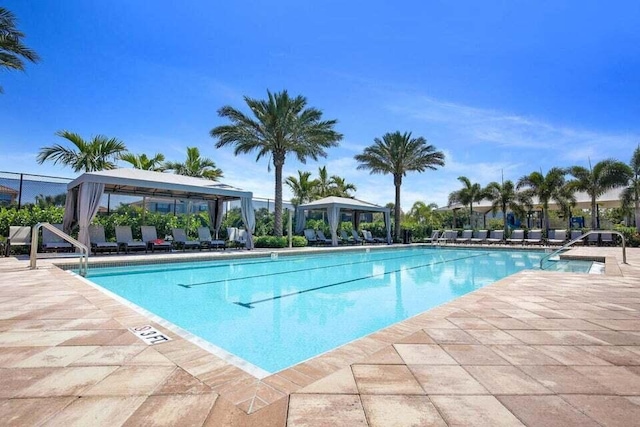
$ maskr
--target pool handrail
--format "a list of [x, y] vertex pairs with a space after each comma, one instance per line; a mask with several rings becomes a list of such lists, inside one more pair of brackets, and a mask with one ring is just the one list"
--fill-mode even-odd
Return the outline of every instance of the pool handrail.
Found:
[[84, 277], [87, 275], [88, 267], [89, 248], [80, 242], [49, 223], [37, 223], [32, 228], [32, 233], [31, 237], [32, 239], [30, 257], [30, 269], [37, 269], [36, 265], [38, 256], [38, 236], [40, 228], [45, 228], [51, 232], [69, 243], [78, 249], [80, 249], [79, 274]]
[[551, 253], [547, 254], [540, 259], [540, 269], [543, 270], [543, 262], [553, 256], [563, 251], [570, 246], [577, 242], [581, 241], [586, 237], [593, 234], [600, 234], [607, 233], [616, 234], [620, 236], [622, 240], [623, 264], [627, 264], [626, 259], [626, 243], [625, 238], [623, 234], [617, 231], [613, 230], [591, 230], [570, 241]]

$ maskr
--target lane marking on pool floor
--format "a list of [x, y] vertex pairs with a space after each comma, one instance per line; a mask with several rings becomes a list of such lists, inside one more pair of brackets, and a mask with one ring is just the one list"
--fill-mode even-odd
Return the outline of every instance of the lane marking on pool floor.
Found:
[[359, 281], [382, 276], [403, 271], [416, 269], [449, 262], [479, 257], [484, 255], [488, 255], [488, 252], [449, 260], [443, 260], [426, 264], [394, 270], [387, 272], [365, 276], [357, 278], [317, 287], [280, 295], [269, 298], [243, 303], [244, 302], [234, 302], [234, 304], [241, 306], [245, 308], [252, 309], [254, 305], [283, 298], [297, 295], [309, 292]]
[[[231, 281], [235, 281], [258, 278], [294, 273], [305, 271], [321, 270], [329, 268], [341, 267], [369, 263], [373, 261], [384, 261], [400, 259], [404, 259], [418, 257], [423, 257], [425, 253], [418, 254], [407, 256], [401, 256], [382, 258], [364, 260], [360, 261], [320, 266], [301, 269], [280, 271], [276, 272], [257, 275], [237, 277], [221, 279], [190, 284], [183, 284], [179, 283], [175, 285], [189, 289], [196, 286], [200, 286], [221, 283], [226, 283]], [[478, 255], [483, 255], [487, 253], [482, 253]], [[451, 260], [456, 260], [460, 258], [455, 258]], [[425, 264], [429, 266], [433, 264]]]

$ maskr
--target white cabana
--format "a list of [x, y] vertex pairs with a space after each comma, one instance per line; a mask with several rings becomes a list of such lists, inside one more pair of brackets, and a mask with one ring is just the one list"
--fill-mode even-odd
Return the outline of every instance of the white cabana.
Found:
[[305, 211], [311, 211], [326, 210], [332, 237], [332, 242], [333, 246], [338, 246], [338, 240], [337, 233], [340, 220], [340, 216], [342, 212], [351, 212], [356, 220], [360, 213], [367, 212], [383, 212], [387, 237], [387, 243], [391, 245], [391, 235], [390, 208], [380, 206], [367, 202], [361, 200], [331, 196], [298, 206], [296, 210], [296, 233], [302, 233], [305, 223]]
[[229, 200], [240, 200], [243, 220], [247, 231], [247, 249], [253, 249], [253, 234], [255, 230], [255, 214], [252, 202], [253, 194], [215, 181], [167, 173], [125, 168], [85, 173], [68, 184], [63, 224], [66, 233], [76, 224], [80, 225], [78, 240], [85, 245], [90, 246], [88, 227], [97, 211], [102, 194], [107, 193], [145, 197], [161, 197], [175, 199], [200, 200], [208, 203], [211, 222], [217, 231], [221, 224], [223, 203]]

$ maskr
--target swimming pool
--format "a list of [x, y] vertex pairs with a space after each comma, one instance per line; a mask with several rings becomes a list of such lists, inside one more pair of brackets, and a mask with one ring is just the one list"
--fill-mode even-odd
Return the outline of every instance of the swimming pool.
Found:
[[536, 268], [544, 252], [415, 247], [404, 249], [379, 249], [308, 255], [225, 260], [90, 269], [87, 279], [257, 367], [260, 372], [273, 373], [320, 354], [429, 309], [524, 269]]

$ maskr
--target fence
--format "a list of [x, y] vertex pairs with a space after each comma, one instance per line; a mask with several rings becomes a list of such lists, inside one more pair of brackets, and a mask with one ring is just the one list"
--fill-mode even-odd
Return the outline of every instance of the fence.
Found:
[[[31, 174], [0, 171], [0, 206], [16, 206], [20, 208], [31, 205], [52, 206], [65, 206], [67, 186], [72, 179], [68, 178]], [[188, 202], [179, 200], [157, 199], [146, 199], [146, 208], [152, 211], [177, 214], [186, 212], [195, 213], [200, 211], [207, 210], [206, 203]], [[137, 197], [105, 194], [100, 203], [100, 212], [108, 213], [122, 205], [142, 205], [142, 197]], [[273, 212], [275, 208], [275, 200], [266, 198], [254, 197], [253, 202], [255, 210], [266, 208], [269, 212]], [[234, 201], [226, 204], [225, 209], [231, 209], [235, 207], [240, 207], [240, 201]], [[283, 209], [292, 209], [293, 205], [289, 202], [283, 201]]]

